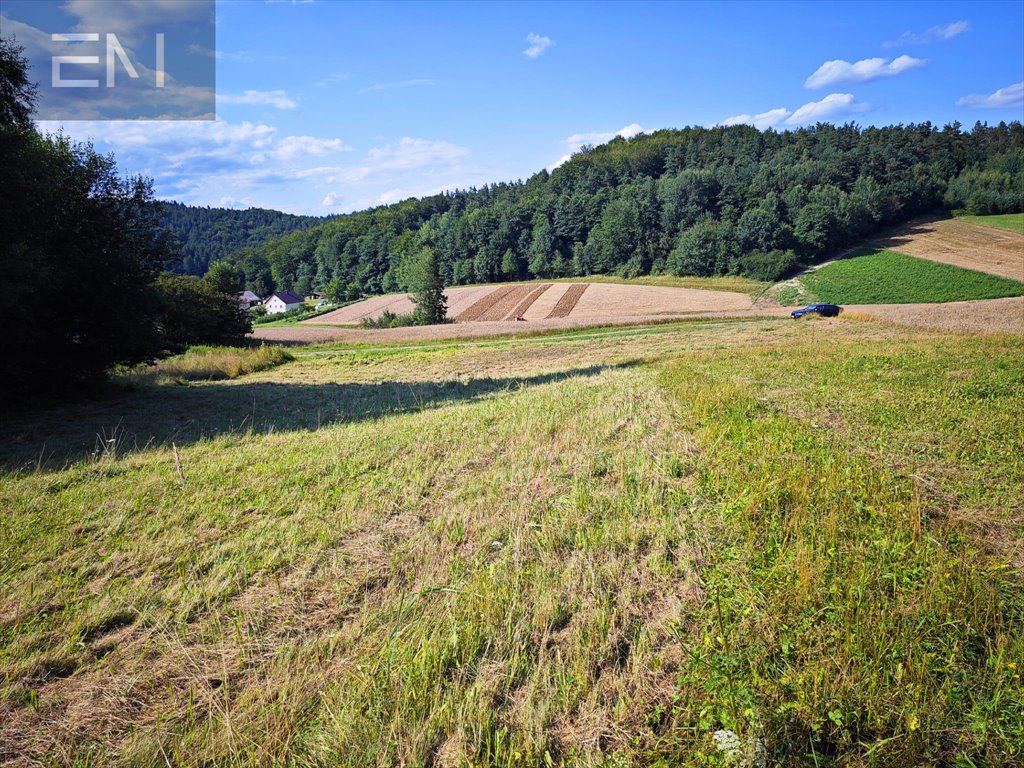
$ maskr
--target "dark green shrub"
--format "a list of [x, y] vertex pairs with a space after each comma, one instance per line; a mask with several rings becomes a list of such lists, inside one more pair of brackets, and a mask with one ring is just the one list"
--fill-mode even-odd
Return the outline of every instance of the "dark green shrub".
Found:
[[796, 268], [797, 264], [796, 254], [789, 250], [756, 251], [756, 250], [735, 259], [735, 265], [738, 273], [748, 278], [769, 282], [775, 282], [781, 279]]

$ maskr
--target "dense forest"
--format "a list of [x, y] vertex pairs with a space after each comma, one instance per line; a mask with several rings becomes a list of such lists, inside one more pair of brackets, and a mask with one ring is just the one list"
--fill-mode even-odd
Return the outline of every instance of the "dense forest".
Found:
[[171, 233], [173, 240], [179, 244], [180, 260], [170, 265], [175, 272], [203, 276], [211, 263], [243, 249], [258, 246], [268, 240], [298, 230], [308, 229], [325, 221], [323, 217], [299, 216], [261, 208], [249, 208], [243, 210], [190, 206], [174, 202], [164, 202], [162, 222]]
[[307, 293], [337, 279], [350, 295], [407, 289], [412, 265], [424, 246], [436, 250], [446, 284], [597, 274], [635, 275], [669, 272], [682, 275], [740, 274], [773, 281], [800, 263], [811, 263], [886, 226], [942, 207], [980, 213], [1024, 211], [1024, 127], [1015, 122], [963, 130], [958, 123], [940, 129], [928, 123], [878, 128], [826, 124], [780, 133], [743, 126], [665, 130], [583, 149], [553, 172], [541, 171], [527, 180], [421, 198], [343, 216], [233, 254], [228, 260], [244, 274], [247, 287], [263, 295], [277, 288]]

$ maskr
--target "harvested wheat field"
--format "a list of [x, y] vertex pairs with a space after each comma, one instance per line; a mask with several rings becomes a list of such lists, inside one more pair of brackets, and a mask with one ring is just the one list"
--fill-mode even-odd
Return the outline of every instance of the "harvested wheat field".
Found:
[[[717, 313], [747, 311], [753, 306], [749, 295], [736, 292], [626, 284], [580, 282], [576, 283], [526, 283], [447, 288], [445, 293], [448, 298], [448, 318], [458, 323], [512, 321], [519, 317], [527, 321], [569, 318], [608, 323], [635, 322], [636, 318], [684, 317], [699, 313]], [[399, 314], [411, 312], [414, 308], [409, 294], [392, 294], [368, 299], [305, 321], [302, 325], [354, 325], [365, 319], [376, 319], [386, 310]]]
[[413, 307], [409, 294], [395, 294], [371, 298], [291, 326], [257, 328], [253, 335], [260, 340], [284, 344], [301, 344], [347, 341], [421, 340], [477, 337], [550, 330], [660, 322], [675, 319], [729, 317], [780, 314], [778, 307], [755, 307], [749, 295], [737, 292], [656, 286], [581, 282], [577, 283], [528, 283], [448, 288], [445, 292], [448, 298], [448, 317], [454, 324], [373, 330], [353, 328], [364, 318], [376, 318], [386, 310], [399, 314], [411, 312]]
[[[413, 305], [409, 294], [390, 294], [382, 296], [375, 296], [319, 316], [306, 322], [312, 324], [335, 325], [348, 325], [357, 324], [364, 319], [377, 319], [385, 310], [398, 314], [412, 313]], [[448, 299], [448, 317], [453, 318], [483, 296], [494, 290], [494, 286], [450, 287], [444, 291]]]
[[979, 332], [1024, 335], [1024, 296], [996, 299], [928, 304], [861, 305], [848, 311], [846, 316], [855, 318], [862, 315], [868, 315], [875, 319], [906, 326], [956, 332]]
[[935, 220], [923, 217], [895, 230], [885, 236], [871, 241], [871, 245], [897, 251], [915, 257], [927, 259], [1024, 282], [1024, 236], [1014, 231], [983, 226], [956, 219]]

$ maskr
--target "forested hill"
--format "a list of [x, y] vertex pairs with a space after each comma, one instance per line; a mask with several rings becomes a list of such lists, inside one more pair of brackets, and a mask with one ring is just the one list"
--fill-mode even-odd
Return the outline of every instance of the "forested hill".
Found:
[[610, 273], [626, 276], [665, 272], [699, 275], [738, 273], [773, 280], [800, 263], [812, 262], [881, 228], [942, 207], [988, 213], [1024, 211], [1024, 127], [1016, 122], [990, 127], [979, 124], [966, 133], [956, 124], [939, 129], [929, 124], [873, 128], [822, 124], [788, 133], [762, 132], [748, 126], [665, 130], [582, 150], [551, 173], [541, 171], [528, 180], [416, 199], [343, 216], [247, 249], [229, 260], [244, 272], [247, 286], [262, 294], [276, 288], [307, 292], [337, 280], [350, 294], [383, 292], [407, 288], [414, 257], [426, 246], [437, 251], [447, 284]]
[[190, 206], [174, 202], [163, 202], [165, 224], [181, 246], [182, 262], [174, 265], [176, 271], [202, 276], [206, 272], [210, 263], [248, 247], [257, 247], [268, 240], [298, 230], [305, 230], [325, 222], [323, 217], [298, 216], [267, 209], [249, 208], [244, 210]]

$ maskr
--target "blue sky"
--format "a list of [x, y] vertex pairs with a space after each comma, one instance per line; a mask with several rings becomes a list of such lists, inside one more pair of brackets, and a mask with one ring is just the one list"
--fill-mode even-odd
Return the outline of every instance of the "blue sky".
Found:
[[98, 149], [114, 152], [123, 170], [153, 177], [158, 196], [195, 204], [268, 207], [298, 213], [339, 213], [447, 189], [522, 178], [562, 160], [581, 144], [664, 128], [746, 121], [779, 130], [822, 121], [875, 125], [930, 121], [934, 123], [1024, 120], [1024, 2], [875, 3], [380, 3], [223, 1], [217, 2], [217, 122], [66, 122], [62, 128], [75, 139], [93, 138]]

